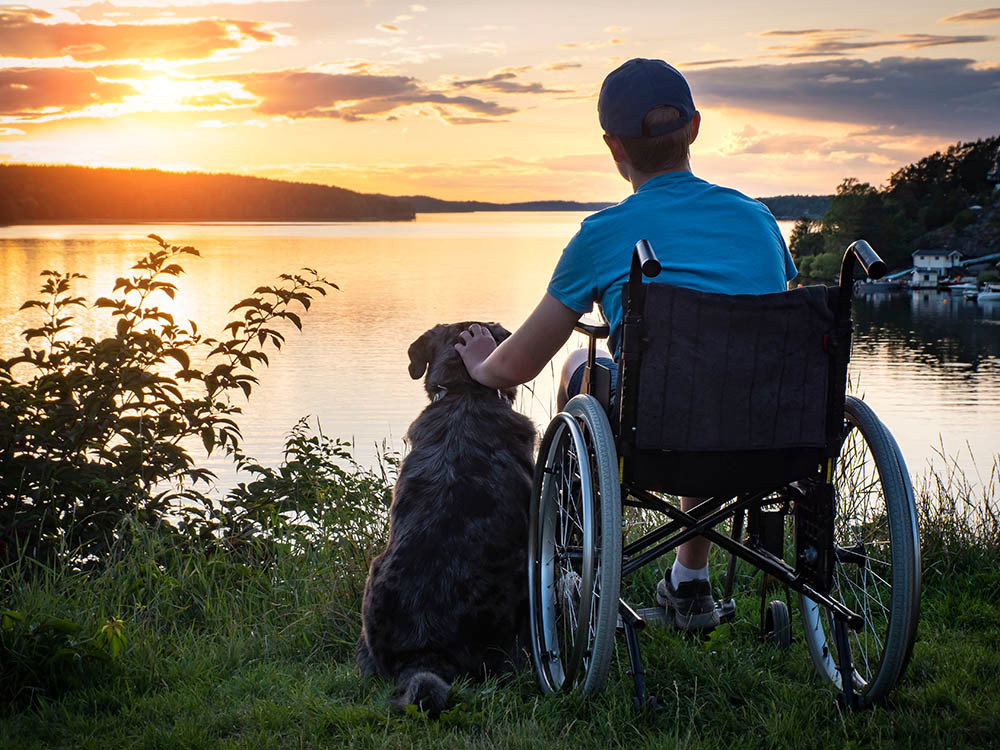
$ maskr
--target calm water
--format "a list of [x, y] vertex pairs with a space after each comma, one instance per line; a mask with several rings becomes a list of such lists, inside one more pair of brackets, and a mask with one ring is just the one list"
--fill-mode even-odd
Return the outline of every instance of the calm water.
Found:
[[[474, 319], [497, 320], [513, 330], [539, 300], [559, 253], [585, 213], [422, 214], [413, 223], [282, 224], [187, 224], [0, 227], [0, 349], [6, 357], [24, 347], [19, 332], [34, 319], [16, 308], [38, 290], [38, 271], [49, 268], [85, 273], [77, 290], [91, 298], [109, 294], [115, 278], [155, 245], [144, 236], [153, 231], [172, 243], [195, 245], [203, 257], [187, 260], [173, 314], [194, 319], [204, 331], [217, 333], [228, 320], [227, 309], [259, 285], [273, 283], [279, 273], [312, 266], [341, 287], [306, 313], [303, 334], [290, 330], [285, 348], [273, 357], [241, 419], [246, 451], [269, 464], [278, 461], [285, 434], [302, 415], [318, 419], [325, 433], [354, 440], [359, 460], [370, 463], [381, 441], [399, 449], [407, 426], [427, 402], [419, 383], [408, 378], [406, 350], [410, 342], [435, 323]], [[975, 462], [986, 479], [1000, 442], [1000, 305], [975, 304], [942, 293], [919, 293], [858, 299], [852, 374], [857, 388], [898, 438], [912, 473], [920, 474], [930, 461], [940, 466], [940, 447], [969, 471]], [[554, 370], [550, 367], [521, 395], [519, 407], [543, 427], [553, 410]], [[99, 334], [111, 327], [101, 311], [86, 311], [79, 316], [81, 330]], [[214, 457], [205, 463], [219, 472], [223, 487], [236, 481], [225, 463]], [[787, 237], [792, 222], [782, 222]]]

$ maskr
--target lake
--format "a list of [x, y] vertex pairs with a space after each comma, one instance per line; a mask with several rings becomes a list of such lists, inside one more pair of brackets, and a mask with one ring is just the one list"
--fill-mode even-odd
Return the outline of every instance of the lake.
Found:
[[[402, 450], [405, 429], [427, 402], [419, 382], [408, 378], [407, 346], [425, 330], [440, 321], [496, 320], [513, 330], [537, 304], [560, 252], [586, 214], [575, 212], [486, 212], [459, 214], [420, 214], [415, 222], [381, 223], [48, 225], [0, 227], [0, 276], [4, 291], [0, 307], [0, 352], [9, 357], [25, 346], [19, 332], [36, 319], [17, 308], [39, 290], [38, 272], [47, 268], [85, 273], [76, 290], [91, 299], [109, 295], [115, 279], [156, 245], [144, 237], [153, 231], [174, 244], [195, 246], [203, 257], [187, 259], [172, 313], [195, 320], [203, 331], [217, 335], [228, 320], [228, 309], [260, 285], [275, 283], [279, 274], [310, 266], [340, 286], [305, 314], [302, 334], [289, 327], [286, 346], [272, 357], [240, 421], [246, 452], [269, 464], [279, 462], [285, 436], [300, 417], [310, 415], [327, 435], [353, 440], [358, 461], [372, 463], [380, 444]], [[912, 474], [921, 474], [931, 462], [942, 467], [940, 452], [955, 457], [968, 474], [977, 470], [987, 480], [1000, 443], [1000, 305], [978, 304], [944, 292], [917, 292], [859, 298], [855, 304], [856, 333], [851, 369], [853, 384], [898, 439]], [[551, 366], [520, 397], [517, 406], [543, 428], [554, 411], [555, 366]], [[79, 315], [80, 330], [92, 335], [112, 330], [104, 311], [86, 310]], [[204, 462], [220, 475], [219, 487], [231, 486], [237, 479], [224, 459], [214, 456]], [[786, 239], [794, 222], [780, 222]]]

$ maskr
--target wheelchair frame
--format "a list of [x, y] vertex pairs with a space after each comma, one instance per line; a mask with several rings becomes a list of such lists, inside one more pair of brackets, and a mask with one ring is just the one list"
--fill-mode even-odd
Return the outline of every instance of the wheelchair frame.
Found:
[[[829, 348], [832, 362], [828, 414], [845, 414], [846, 421], [831, 418], [825, 449], [812, 472], [777, 485], [735, 495], [710, 497], [686, 513], [637, 483], [630, 470], [634, 441], [642, 300], [642, 276], [655, 277], [661, 267], [648, 241], [636, 244], [624, 301], [621, 384], [617, 431], [611, 430], [617, 463], [614, 479], [589, 447], [580, 425], [598, 432], [592, 399], [608, 412], [610, 372], [595, 362], [596, 339], [608, 336], [608, 326], [581, 322], [575, 328], [589, 337], [588, 356], [581, 392], [551, 423], [540, 445], [532, 502], [529, 579], [533, 652], [540, 683], [546, 692], [577, 688], [586, 696], [601, 689], [610, 659], [608, 612], [617, 616], [616, 628], [624, 633], [634, 685], [634, 704], [638, 710], [647, 704], [645, 677], [637, 634], [655, 610], [636, 611], [619, 597], [620, 580], [695, 536], [702, 536], [729, 553], [722, 604], [717, 606], [722, 620], [731, 619], [736, 609], [732, 596], [737, 559], [747, 562], [798, 595], [808, 627], [820, 629], [806, 637], [816, 668], [839, 689], [838, 701], [847, 708], [860, 708], [884, 697], [903, 673], [912, 648], [919, 611], [919, 548], [912, 491], [903, 459], [891, 435], [863, 403], [850, 397], [845, 405], [846, 369], [851, 347], [851, 304], [855, 265], [858, 260], [872, 279], [885, 274], [885, 265], [863, 239], [852, 244], [844, 254], [839, 285], [837, 315]], [[899, 595], [905, 604], [894, 618], [891, 600], [887, 633], [873, 686], [856, 673], [849, 635], [864, 628], [866, 611], [858, 612], [832, 594], [834, 568], [848, 563], [867, 573], [871, 563], [864, 543], [840, 547], [835, 540], [836, 493], [834, 471], [846, 435], [856, 427], [878, 463], [879, 481], [886, 493], [892, 542], [907, 555]], [[560, 512], [543, 507], [547, 491], [571, 493], [578, 487], [591, 488], [599, 480], [602, 507], [617, 505], [619, 526], [622, 505], [665, 513], [667, 522], [624, 545], [616, 528], [603, 535], [604, 524], [615, 524], [613, 513], [600, 520], [589, 507], [586, 488], [572, 505], [580, 512], [581, 545], [558, 547]], [[553, 490], [553, 458], [562, 440], [575, 444], [576, 470], [564, 489]], [[574, 601], [578, 593], [581, 599], [568, 627], [573, 653], [566, 659], [557, 635], [560, 601]], [[795, 522], [795, 566], [783, 560], [784, 517], [791, 514]], [[787, 608], [778, 600], [768, 608], [767, 619], [790, 634]], [[608, 578], [594, 556], [594, 546], [608, 545], [598, 551], [608, 568], [621, 561], [617, 584]], [[826, 610], [837, 656], [834, 660], [826, 643], [819, 608]], [[601, 601], [603, 595], [617, 600], [617, 613]], [[728, 536], [714, 528], [727, 521], [731, 523]], [[891, 659], [887, 656], [889, 639], [894, 639]], [[607, 433], [595, 438], [608, 443]], [[569, 571], [560, 577], [559, 564]], [[778, 504], [779, 511], [764, 510]]]

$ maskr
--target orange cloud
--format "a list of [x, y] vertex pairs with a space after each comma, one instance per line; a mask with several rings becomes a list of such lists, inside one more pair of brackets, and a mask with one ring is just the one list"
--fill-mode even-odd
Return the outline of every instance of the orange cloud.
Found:
[[568, 93], [567, 90], [547, 88], [539, 82], [523, 83], [516, 81], [517, 73], [512, 71], [502, 71], [485, 78], [458, 80], [453, 82], [452, 86], [459, 89], [474, 87], [504, 93], [530, 93], [534, 94], [549, 93]]
[[0, 46], [3, 56], [19, 58], [51, 58], [68, 57], [81, 62], [126, 59], [188, 60], [205, 58], [217, 52], [237, 50], [255, 45], [273, 42], [277, 35], [260, 22], [225, 19], [206, 19], [148, 24], [124, 23], [108, 25], [103, 24], [50, 22], [51, 14], [41, 10], [17, 7], [0, 8]]
[[766, 37], [791, 37], [799, 40], [794, 44], [769, 46], [775, 52], [769, 57], [790, 58], [843, 56], [863, 50], [890, 47], [912, 50], [960, 44], [981, 43], [992, 41], [995, 37], [986, 35], [941, 35], [921, 33], [909, 33], [897, 34], [887, 38], [863, 39], [851, 38], [856, 34], [864, 37], [872, 33], [863, 29], [802, 29], [798, 30], [771, 30], [760, 35]]
[[92, 105], [120, 102], [124, 97], [138, 93], [135, 88], [127, 84], [100, 81], [91, 69], [9, 68], [0, 70], [0, 115], [17, 119], [28, 119], [42, 115], [59, 114], [79, 110]]
[[561, 71], [579, 68], [583, 67], [581, 63], [572, 61], [561, 61], [552, 63], [545, 66], [545, 70], [552, 71]]
[[990, 8], [976, 11], [966, 11], [953, 16], [941, 19], [941, 22], [967, 22], [996, 21], [1000, 22], [1000, 8]]
[[[468, 112], [479, 118], [493, 118], [513, 113], [517, 109], [469, 96], [453, 96], [429, 89], [412, 77], [368, 74], [334, 74], [314, 71], [288, 70], [234, 75], [225, 78], [241, 84], [244, 90], [260, 100], [255, 109], [263, 114], [282, 115], [292, 118], [333, 118], [348, 121], [356, 121], [390, 113], [399, 108], [415, 104], [439, 105], [448, 120], [454, 124], [472, 124]], [[451, 110], [463, 110], [459, 115]]]

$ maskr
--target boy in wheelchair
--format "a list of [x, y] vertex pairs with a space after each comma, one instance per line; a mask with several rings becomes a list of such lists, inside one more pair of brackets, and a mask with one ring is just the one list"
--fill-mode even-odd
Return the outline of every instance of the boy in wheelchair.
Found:
[[[582, 315], [591, 311], [595, 301], [609, 325], [609, 352], [600, 352], [596, 360], [611, 372], [610, 394], [614, 394], [618, 359], [621, 351], [622, 289], [629, 276], [632, 252], [638, 240], [647, 239], [658, 251], [662, 269], [656, 280], [704, 292], [757, 295], [783, 291], [797, 272], [774, 218], [764, 205], [732, 189], [716, 186], [691, 174], [689, 147], [698, 137], [701, 119], [684, 76], [663, 60], [634, 59], [625, 63], [607, 76], [599, 93], [598, 112], [606, 144], [622, 177], [632, 185], [634, 193], [620, 203], [588, 217], [563, 251], [542, 300], [521, 327], [498, 347], [487, 330], [472, 325], [456, 346], [472, 378], [491, 388], [504, 388], [531, 381], [566, 342]], [[709, 541], [699, 536], [678, 545], [673, 567], [657, 587], [656, 597], [679, 629], [698, 630], [714, 627], [719, 621], [708, 580]], [[582, 389], [587, 350], [571, 352], [562, 369], [558, 394], [559, 410]], [[681, 509], [688, 512], [702, 501], [696, 497], [681, 497]]]

